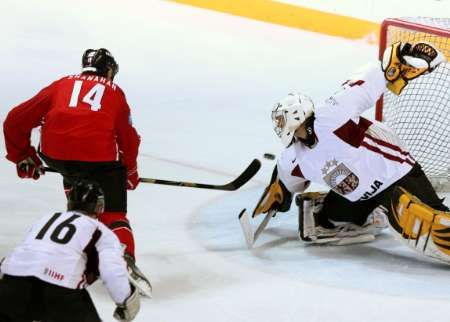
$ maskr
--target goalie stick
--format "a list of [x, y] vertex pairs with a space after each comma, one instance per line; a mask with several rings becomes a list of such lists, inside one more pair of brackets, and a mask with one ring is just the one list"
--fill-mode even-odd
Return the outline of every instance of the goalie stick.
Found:
[[275, 216], [277, 210], [272, 210], [267, 213], [261, 223], [257, 227], [255, 232], [253, 232], [245, 207], [240, 213], [238, 217], [240, 222], [240, 223], [248, 248], [251, 249], [260, 235], [264, 230], [268, 224], [271, 218]]
[[[261, 162], [257, 159], [254, 159], [246, 169], [235, 179], [231, 182], [222, 185], [206, 184], [192, 182], [176, 181], [167, 180], [150, 178], [140, 178], [139, 180], [140, 182], [156, 184], [168, 185], [185, 187], [198, 188], [217, 190], [234, 191], [238, 189], [250, 180], [259, 170], [261, 166]], [[51, 172], [58, 172], [57, 170], [48, 167], [44, 167], [44, 171]]]

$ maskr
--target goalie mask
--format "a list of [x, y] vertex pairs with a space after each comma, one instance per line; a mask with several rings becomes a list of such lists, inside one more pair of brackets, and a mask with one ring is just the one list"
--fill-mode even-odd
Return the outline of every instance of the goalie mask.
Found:
[[311, 99], [307, 96], [297, 93], [291, 93], [285, 98], [277, 103], [272, 111], [272, 119], [275, 133], [281, 140], [284, 146], [289, 146], [292, 142], [296, 130], [306, 119], [314, 113], [314, 105]]
[[84, 53], [82, 57], [82, 72], [94, 72], [100, 76], [107, 77], [109, 69], [111, 71], [111, 79], [113, 80], [119, 69], [119, 66], [112, 55], [108, 50], [104, 48], [98, 49], [87, 49]]

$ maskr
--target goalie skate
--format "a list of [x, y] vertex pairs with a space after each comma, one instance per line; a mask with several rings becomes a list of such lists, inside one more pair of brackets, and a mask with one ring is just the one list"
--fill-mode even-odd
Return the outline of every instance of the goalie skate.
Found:
[[324, 244], [322, 243], [327, 243], [331, 245], [339, 245], [337, 246], [359, 243], [364, 243], [373, 241], [377, 235], [379, 235], [384, 229], [388, 227], [386, 216], [384, 212], [381, 208], [376, 208], [369, 216], [366, 222], [361, 226], [350, 223], [335, 223], [336, 227], [333, 229], [328, 229], [318, 226], [316, 228], [316, 233], [317, 239], [313, 242]]
[[136, 287], [141, 295], [151, 298], [152, 294], [152, 286], [150, 282], [135, 264], [135, 259], [125, 253], [124, 258], [127, 264], [128, 278], [131, 284]]
[[385, 210], [379, 207], [374, 210], [368, 217], [365, 223], [361, 226], [352, 223], [344, 222], [331, 222], [336, 226], [333, 228], [326, 228], [319, 225], [316, 220], [317, 213], [321, 210], [326, 193], [307, 193], [297, 196], [296, 202], [299, 207], [299, 238], [306, 243], [315, 244], [344, 245], [369, 242], [374, 240], [376, 236], [382, 232], [388, 225]]

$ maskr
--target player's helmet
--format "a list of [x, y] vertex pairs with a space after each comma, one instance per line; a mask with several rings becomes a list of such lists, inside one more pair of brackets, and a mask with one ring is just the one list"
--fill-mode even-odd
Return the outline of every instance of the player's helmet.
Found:
[[289, 146], [292, 142], [296, 129], [309, 117], [314, 114], [314, 105], [311, 99], [307, 96], [297, 93], [290, 93], [290, 94], [274, 106], [271, 115], [275, 132], [285, 146]]
[[75, 182], [74, 182], [68, 196], [68, 203], [67, 207], [69, 211], [72, 210], [78, 210], [87, 212], [89, 214], [97, 214], [103, 211], [104, 207], [104, 197], [103, 192], [98, 183], [94, 181], [85, 179], [81, 179]]
[[82, 57], [82, 72], [94, 72], [101, 76], [106, 77], [109, 69], [111, 69], [112, 73], [112, 78], [113, 80], [119, 69], [119, 66], [112, 55], [108, 50], [104, 48], [98, 49], [87, 49], [84, 53]]

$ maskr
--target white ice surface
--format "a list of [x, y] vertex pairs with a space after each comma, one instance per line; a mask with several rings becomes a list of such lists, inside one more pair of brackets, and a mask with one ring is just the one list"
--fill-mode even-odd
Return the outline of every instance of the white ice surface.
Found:
[[[318, 100], [326, 98], [351, 71], [376, 57], [376, 46], [334, 38], [160, 1], [119, 2], [115, 1], [80, 2], [71, 7], [64, 1], [20, 1], [4, 0], [0, 4], [0, 37], [1, 97], [0, 118], [2, 122], [11, 107], [28, 98], [46, 84], [63, 75], [78, 72], [81, 53], [85, 48], [105, 46], [113, 52], [121, 66], [116, 81], [127, 93], [135, 124], [142, 136], [139, 164], [141, 176], [212, 183], [230, 182], [255, 156], [261, 158], [264, 152], [277, 153], [282, 149], [272, 132], [269, 114], [272, 104], [292, 90], [301, 90]], [[151, 279], [154, 289], [154, 299], [143, 299], [141, 311], [136, 321], [173, 322], [258, 322], [287, 321], [336, 322], [393, 321], [448, 321], [448, 267], [420, 257], [396, 241], [387, 233], [374, 243], [347, 247], [303, 247], [296, 238], [296, 211], [274, 218], [267, 233], [262, 235], [254, 251], [247, 250], [237, 218], [240, 209], [253, 207], [274, 165], [273, 161], [263, 160], [263, 168], [254, 180], [237, 192], [222, 192], [141, 184], [136, 191], [129, 193], [129, 217], [135, 233], [139, 266]], [[30, 225], [44, 213], [65, 209], [60, 177], [49, 173], [36, 182], [17, 179], [13, 164], [4, 160], [0, 162], [0, 205], [3, 213], [0, 228], [0, 256], [4, 256], [22, 237]], [[114, 306], [100, 282], [90, 289], [103, 320], [110, 321]], [[2, 137], [0, 153], [5, 154]]]

